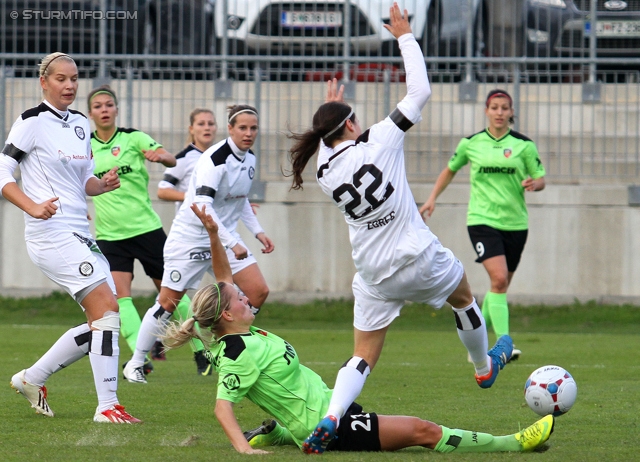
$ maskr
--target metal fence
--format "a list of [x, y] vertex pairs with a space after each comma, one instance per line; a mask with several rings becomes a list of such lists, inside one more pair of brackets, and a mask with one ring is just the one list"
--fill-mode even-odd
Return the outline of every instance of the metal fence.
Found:
[[[363, 125], [371, 125], [386, 115], [405, 93], [402, 61], [394, 40], [381, 26], [388, 18], [388, 0], [317, 1], [227, 0], [5, 0], [0, 2], [0, 135], [4, 139], [13, 121], [23, 110], [38, 103], [41, 91], [36, 78], [37, 62], [50, 51], [66, 51], [76, 58], [82, 78], [76, 108], [86, 112], [86, 95], [94, 85], [109, 81], [121, 100], [119, 124], [145, 130], [175, 153], [185, 145], [189, 110], [202, 106], [212, 108], [220, 121], [219, 138], [225, 135], [225, 106], [243, 101], [255, 105], [261, 113], [261, 135], [256, 147], [261, 163], [261, 178], [265, 181], [281, 181], [288, 146], [287, 131], [305, 129], [324, 94], [323, 80], [336, 76], [346, 84], [346, 100], [354, 106]], [[601, 0], [404, 0], [417, 39], [423, 49], [434, 93], [423, 113], [423, 121], [409, 132], [406, 149], [408, 171], [411, 182], [433, 181], [448, 160], [460, 138], [484, 128], [484, 95], [495, 87], [505, 88], [514, 98], [517, 128], [536, 142], [552, 183], [602, 182], [637, 183], [640, 170], [640, 1], [608, 2]], [[606, 8], [624, 3], [626, 10], [614, 11]], [[464, 181], [464, 172], [455, 179]]]

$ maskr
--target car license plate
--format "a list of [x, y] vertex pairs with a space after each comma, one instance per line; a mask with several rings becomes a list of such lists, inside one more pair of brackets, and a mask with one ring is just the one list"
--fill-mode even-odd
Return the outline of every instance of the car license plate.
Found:
[[342, 26], [342, 12], [311, 12], [289, 11], [282, 11], [281, 18], [281, 25], [287, 27], [311, 27], [315, 28], [328, 27], [338, 27]]
[[596, 37], [640, 37], [640, 21], [598, 21], [596, 24]]

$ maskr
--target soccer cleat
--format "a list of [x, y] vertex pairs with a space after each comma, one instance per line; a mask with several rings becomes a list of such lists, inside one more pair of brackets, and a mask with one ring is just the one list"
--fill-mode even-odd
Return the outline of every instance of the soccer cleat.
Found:
[[338, 421], [335, 416], [327, 416], [321, 420], [316, 429], [305, 440], [302, 446], [303, 453], [311, 454], [322, 454], [326, 449], [329, 443], [336, 437]]
[[522, 353], [522, 351], [521, 350], [516, 348], [515, 345], [514, 345], [511, 356], [509, 360], [510, 361], [515, 361], [519, 359]]
[[552, 415], [549, 414], [513, 436], [519, 441], [523, 452], [528, 452], [534, 450], [543, 444], [548, 440], [554, 429], [554, 418]]
[[194, 352], [194, 359], [196, 363], [197, 367], [197, 373], [203, 376], [207, 376], [212, 374], [212, 366], [209, 360], [202, 349], [201, 351]]
[[11, 387], [16, 390], [16, 393], [21, 394], [31, 403], [31, 407], [35, 409], [37, 414], [42, 414], [46, 416], [53, 417], [54, 413], [50, 408], [47, 401], [47, 390], [45, 386], [40, 386], [29, 383], [25, 379], [25, 374], [26, 370], [22, 370], [13, 376], [10, 383]]
[[491, 370], [485, 375], [481, 376], [475, 375], [476, 381], [481, 388], [490, 388], [495, 381], [500, 370], [504, 368], [504, 367], [511, 357], [513, 349], [513, 343], [511, 337], [507, 335], [502, 335], [497, 341], [493, 348], [488, 353], [491, 359]]
[[144, 375], [143, 366], [135, 368], [130, 365], [130, 362], [126, 362], [123, 368], [123, 375], [126, 380], [132, 383], [147, 383], [146, 379]]
[[150, 352], [151, 358], [153, 360], [158, 361], [162, 361], [166, 360], [165, 348], [161, 341], [156, 341], [153, 346]]
[[94, 416], [94, 422], [105, 423], [124, 423], [129, 424], [142, 423], [142, 421], [132, 416], [126, 412], [124, 407], [118, 404], [117, 404], [112, 407], [102, 412], [96, 411], [96, 414]]
[[[154, 367], [152, 362], [148, 359], [145, 359], [145, 362], [142, 367], [144, 375], [146, 376], [154, 371]], [[124, 370], [128, 363], [128, 361], [122, 365], [122, 369]]]
[[243, 433], [244, 436], [249, 443], [252, 448], [267, 447], [273, 445], [273, 438], [271, 438], [271, 434], [276, 427], [277, 423], [275, 420], [265, 420], [260, 426], [252, 430], [247, 431]]

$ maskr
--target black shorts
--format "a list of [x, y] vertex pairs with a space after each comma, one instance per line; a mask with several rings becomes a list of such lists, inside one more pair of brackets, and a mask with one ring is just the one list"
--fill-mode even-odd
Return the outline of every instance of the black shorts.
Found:
[[133, 274], [134, 260], [138, 259], [142, 265], [146, 274], [153, 279], [162, 280], [163, 274], [163, 250], [166, 239], [166, 235], [162, 228], [130, 238], [116, 241], [96, 240], [98, 246], [109, 262], [111, 271], [119, 271]]
[[508, 272], [514, 272], [518, 266], [527, 238], [528, 230], [510, 231], [502, 231], [485, 225], [468, 226], [469, 236], [478, 257], [475, 261], [480, 263], [489, 258], [501, 255], [506, 257]]
[[379, 427], [377, 414], [373, 413], [363, 413], [360, 405], [353, 403], [341, 419], [338, 427], [337, 436], [328, 445], [327, 450], [334, 451], [345, 451], [376, 452], [381, 451], [381, 446], [379, 436]]

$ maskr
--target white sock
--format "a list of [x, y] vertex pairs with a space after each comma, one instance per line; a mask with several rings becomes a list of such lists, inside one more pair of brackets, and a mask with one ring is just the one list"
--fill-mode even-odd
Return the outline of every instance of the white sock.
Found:
[[91, 363], [98, 400], [98, 412], [103, 412], [118, 403], [117, 393], [119, 348], [118, 343], [119, 332], [108, 330], [103, 331], [99, 330], [91, 331], [91, 345], [89, 353], [89, 358]]
[[370, 369], [366, 361], [359, 357], [353, 356], [342, 367], [338, 372], [329, 406], [325, 416], [335, 416], [338, 421], [343, 417], [346, 411], [359, 395], [365, 383], [366, 379], [370, 373]]
[[471, 305], [463, 308], [453, 308], [456, 320], [458, 336], [468, 351], [476, 372], [479, 376], [486, 375], [491, 369], [490, 357], [488, 355], [488, 337], [486, 328], [486, 324], [479, 307], [474, 299]]
[[158, 335], [162, 335], [165, 331], [172, 313], [163, 309], [157, 301], [146, 313], [143, 317], [138, 335], [135, 351], [129, 365], [135, 368], [143, 366], [147, 354], [153, 346]]
[[35, 385], [43, 386], [48, 378], [54, 373], [70, 365], [76, 361], [84, 357], [88, 352], [90, 336], [91, 336], [89, 326], [85, 323], [70, 329], [64, 333], [36, 363], [26, 370], [25, 377], [26, 381]]

